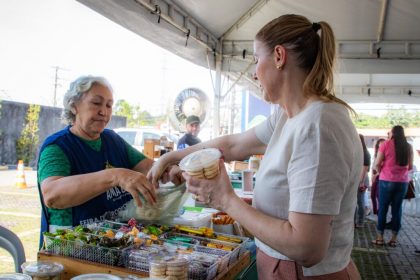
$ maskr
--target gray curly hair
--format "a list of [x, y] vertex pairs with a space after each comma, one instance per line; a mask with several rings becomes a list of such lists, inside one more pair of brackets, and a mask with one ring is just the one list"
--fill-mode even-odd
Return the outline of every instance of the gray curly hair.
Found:
[[99, 84], [103, 86], [108, 88], [112, 92], [113, 92], [112, 88], [110, 84], [104, 77], [87, 75], [89, 76], [82, 76], [78, 78], [70, 84], [69, 90], [65, 93], [63, 100], [64, 109], [62, 115], [63, 120], [67, 123], [70, 124], [74, 123], [75, 119], [75, 114], [71, 110], [76, 102], [80, 101], [84, 94], [90, 90], [94, 84]]

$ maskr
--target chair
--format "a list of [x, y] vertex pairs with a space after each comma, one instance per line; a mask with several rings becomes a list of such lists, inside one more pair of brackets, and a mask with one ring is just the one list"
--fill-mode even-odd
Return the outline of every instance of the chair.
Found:
[[21, 266], [26, 260], [24, 249], [24, 248], [19, 238], [16, 234], [4, 227], [0, 226], [0, 247], [1, 247], [8, 251], [12, 256], [14, 260], [15, 268], [15, 272], [22, 272]]

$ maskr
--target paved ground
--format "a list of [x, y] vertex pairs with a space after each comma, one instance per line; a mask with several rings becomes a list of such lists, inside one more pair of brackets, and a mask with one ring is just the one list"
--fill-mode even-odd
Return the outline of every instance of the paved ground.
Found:
[[[374, 216], [369, 216], [365, 228], [355, 230], [354, 247], [352, 257], [360, 271], [363, 279], [420, 279], [420, 256], [414, 254], [415, 248], [420, 249], [420, 216], [413, 216], [413, 208], [407, 207], [414, 205], [406, 204], [404, 213], [402, 229], [399, 236], [399, 242], [397, 248], [391, 248], [388, 246], [375, 246], [370, 243], [376, 236], [376, 224]], [[17, 170], [0, 170], [0, 225], [5, 226], [15, 231], [22, 240], [25, 248], [26, 255], [28, 260], [35, 260], [38, 246], [40, 210], [39, 200], [36, 185], [36, 171], [25, 171], [28, 188], [24, 189], [19, 189], [14, 186]], [[0, 250], [0, 272], [12, 271], [13, 265], [11, 257], [3, 250]], [[391, 232], [386, 230], [385, 239], [389, 240]]]
[[[375, 239], [376, 235], [376, 224], [374, 216], [367, 221], [365, 228], [355, 230], [354, 246], [352, 256], [361, 274], [363, 279], [420, 279], [420, 255], [415, 255], [413, 250], [420, 249], [420, 218], [404, 214], [403, 219], [402, 228], [399, 235], [397, 248], [392, 248], [388, 246], [380, 246], [372, 245], [371, 241]], [[385, 231], [385, 241], [389, 240], [391, 236], [391, 231]]]

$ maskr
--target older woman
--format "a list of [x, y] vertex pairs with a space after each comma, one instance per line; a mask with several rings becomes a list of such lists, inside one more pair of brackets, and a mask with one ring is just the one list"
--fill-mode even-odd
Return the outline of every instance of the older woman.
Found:
[[43, 216], [42, 231], [54, 231], [59, 228], [67, 227], [94, 222], [107, 218], [114, 218], [119, 210], [125, 203], [134, 198], [139, 206], [143, 205], [139, 197], [140, 192], [144, 198], [151, 203], [155, 203], [155, 193], [154, 189], [145, 176], [154, 162], [133, 148], [114, 132], [105, 128], [111, 118], [114, 99], [111, 86], [103, 77], [83, 76], [73, 82], [64, 97], [64, 116], [69, 124], [66, 128], [48, 137], [43, 144], [40, 153], [38, 165], [38, 184], [43, 200]]
[[379, 174], [379, 205], [378, 214], [377, 235], [376, 239], [371, 242], [376, 245], [384, 245], [384, 233], [388, 209], [391, 204], [392, 216], [391, 222], [392, 236], [388, 244], [391, 247], [396, 247], [398, 234], [401, 227], [402, 207], [402, 203], [408, 188], [409, 177], [408, 173], [413, 167], [413, 150], [411, 146], [407, 141], [402, 126], [397, 125], [393, 127], [389, 135], [390, 139], [381, 144], [375, 161], [374, 168], [375, 172]]
[[309, 279], [316, 276], [322, 277], [317, 279], [359, 279], [360, 275], [350, 258], [354, 233], [353, 222], [358, 184], [362, 167], [362, 147], [358, 135], [349, 115], [350, 107], [333, 94], [333, 66], [335, 55], [335, 44], [333, 32], [326, 22], [312, 23], [300, 15], [284, 15], [271, 21], [257, 33], [254, 45], [256, 61], [256, 78], [261, 84], [265, 100], [276, 105], [277, 109], [265, 122], [243, 133], [225, 136], [165, 155], [152, 168], [148, 176], [155, 184], [162, 175], [167, 174], [166, 167], [176, 163], [189, 153], [208, 147], [222, 148], [225, 161], [242, 160], [254, 154], [264, 154], [257, 176], [254, 192], [254, 208], [235, 195], [223, 164], [220, 160], [221, 173], [213, 180], [202, 180], [183, 174], [190, 192], [213, 207], [225, 211], [254, 235], [258, 246], [257, 263], [259, 279]]

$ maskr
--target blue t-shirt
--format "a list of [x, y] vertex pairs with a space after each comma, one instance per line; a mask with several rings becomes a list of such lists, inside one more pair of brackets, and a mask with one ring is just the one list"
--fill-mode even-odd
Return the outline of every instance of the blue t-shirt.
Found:
[[191, 134], [188, 134], [188, 133], [183, 136], [182, 136], [178, 142], [177, 149], [179, 150], [184, 149], [190, 146], [195, 145], [202, 142], [201, 141], [198, 137], [197, 137]]

